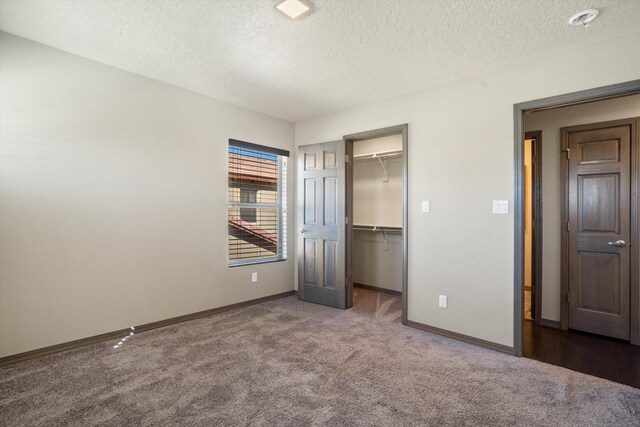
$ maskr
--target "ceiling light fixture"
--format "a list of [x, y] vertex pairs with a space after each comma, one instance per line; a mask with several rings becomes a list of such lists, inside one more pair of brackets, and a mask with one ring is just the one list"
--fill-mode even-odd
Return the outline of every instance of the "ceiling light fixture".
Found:
[[310, 11], [310, 7], [305, 1], [299, 0], [284, 0], [276, 6], [278, 10], [290, 17], [291, 19], [295, 19], [301, 16]]
[[597, 17], [599, 13], [599, 9], [590, 9], [574, 14], [568, 21], [570, 25], [577, 26], [581, 25], [585, 26], [592, 21]]

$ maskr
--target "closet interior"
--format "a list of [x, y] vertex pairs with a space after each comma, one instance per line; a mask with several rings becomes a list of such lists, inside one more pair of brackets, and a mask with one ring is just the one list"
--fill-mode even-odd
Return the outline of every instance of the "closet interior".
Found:
[[377, 138], [355, 141], [353, 148], [353, 232], [352, 255], [352, 278], [354, 286], [400, 295], [402, 291], [403, 247], [403, 136], [399, 134]]

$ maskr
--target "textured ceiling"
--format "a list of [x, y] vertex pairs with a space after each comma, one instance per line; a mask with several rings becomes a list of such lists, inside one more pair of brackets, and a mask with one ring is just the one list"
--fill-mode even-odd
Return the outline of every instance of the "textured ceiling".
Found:
[[[314, 11], [304, 19], [292, 21], [275, 9], [276, 0], [88, 0], [0, 0], [0, 29], [73, 53], [254, 110], [292, 121], [297, 121], [513, 65], [616, 38], [640, 33], [640, 1], [636, 0], [431, 0], [313, 0]], [[575, 13], [591, 7], [600, 8], [600, 16], [588, 28], [568, 26], [567, 19]]]

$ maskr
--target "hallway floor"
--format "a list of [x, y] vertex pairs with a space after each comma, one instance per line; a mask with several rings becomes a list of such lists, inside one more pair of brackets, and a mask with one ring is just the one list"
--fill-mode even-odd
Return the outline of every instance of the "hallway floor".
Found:
[[620, 383], [640, 388], [640, 346], [636, 346], [620, 340], [577, 331], [567, 331], [535, 325], [533, 321], [526, 320], [524, 328], [524, 356], [529, 358]]

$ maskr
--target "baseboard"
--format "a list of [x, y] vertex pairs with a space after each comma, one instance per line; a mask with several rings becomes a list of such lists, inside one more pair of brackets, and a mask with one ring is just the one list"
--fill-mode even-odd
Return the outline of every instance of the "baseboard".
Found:
[[127, 328], [98, 335], [67, 342], [46, 347], [0, 358], [0, 367], [1, 367], [49, 355], [66, 351], [80, 347], [105, 341], [118, 339], [130, 333], [130, 329]]
[[384, 293], [396, 296], [402, 296], [402, 292], [394, 290], [378, 287], [363, 284], [357, 283], [353, 283], [353, 286], [356, 287], [368, 290]]
[[[119, 338], [130, 333], [130, 329], [128, 328], [68, 342], [26, 352], [0, 358], [0, 367], [9, 365], [61, 352], [88, 345]], [[138, 333], [171, 325], [187, 321], [210, 316], [219, 313], [231, 310], [245, 307], [261, 303], [294, 295], [296, 291], [285, 292], [229, 305], [162, 320], [141, 325], [135, 326], [135, 332]]]
[[438, 335], [482, 347], [492, 350], [511, 355], [514, 355], [514, 348], [473, 337], [435, 327], [412, 321], [408, 321], [406, 326], [408, 326]]
[[560, 323], [561, 322], [547, 319], [540, 319], [537, 323], [537, 325], [547, 327], [558, 329], [560, 329]]

